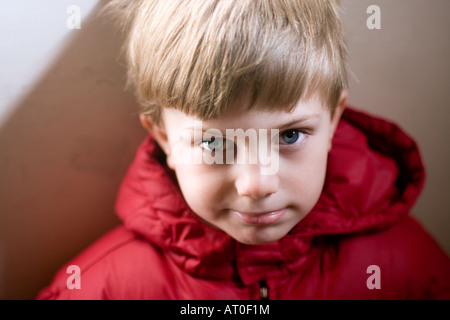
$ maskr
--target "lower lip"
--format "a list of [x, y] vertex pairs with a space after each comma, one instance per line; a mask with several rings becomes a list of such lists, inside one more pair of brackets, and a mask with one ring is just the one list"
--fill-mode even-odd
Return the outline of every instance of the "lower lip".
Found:
[[261, 214], [257, 214], [243, 213], [236, 211], [232, 210], [233, 213], [242, 221], [247, 224], [254, 225], [271, 225], [276, 223], [280, 221], [283, 217], [286, 214], [287, 210], [285, 207], [284, 209], [278, 210], [277, 211], [269, 212]]

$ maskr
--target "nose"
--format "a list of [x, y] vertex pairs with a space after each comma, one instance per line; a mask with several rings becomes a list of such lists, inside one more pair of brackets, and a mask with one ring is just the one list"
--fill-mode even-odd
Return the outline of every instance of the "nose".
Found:
[[249, 165], [236, 165], [241, 166], [237, 173], [237, 177], [235, 181], [235, 185], [238, 195], [248, 197], [255, 199], [259, 199], [267, 197], [272, 194], [276, 193], [278, 190], [278, 185], [279, 183], [277, 174], [268, 175], [262, 174], [261, 166], [257, 164], [253, 164]]

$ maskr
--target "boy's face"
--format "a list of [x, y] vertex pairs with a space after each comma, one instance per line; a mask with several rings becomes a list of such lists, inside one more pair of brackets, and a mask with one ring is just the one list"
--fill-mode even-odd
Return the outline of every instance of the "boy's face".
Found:
[[[166, 153], [169, 166], [175, 171], [183, 196], [192, 210], [207, 223], [223, 231], [239, 242], [247, 244], [261, 244], [275, 241], [283, 237], [302, 219], [309, 213], [316, 203], [322, 191], [326, 171], [328, 151], [331, 147], [331, 141], [345, 103], [343, 97], [332, 119], [328, 109], [322, 105], [319, 99], [314, 98], [307, 101], [301, 101], [292, 112], [254, 110], [246, 111], [238, 107], [228, 114], [217, 119], [200, 122], [197, 118], [173, 109], [164, 109], [163, 114], [164, 129], [154, 126], [141, 117], [143, 123], [155, 137]], [[239, 140], [225, 133], [236, 132], [240, 129], [249, 134], [256, 133], [256, 139], [264, 143], [251, 144], [251, 138]], [[198, 151], [203, 155], [202, 161], [193, 161], [185, 150]], [[269, 154], [270, 164], [257, 151], [267, 144], [271, 147], [264, 153]], [[238, 150], [245, 150], [246, 156], [245, 161], [237, 161]], [[264, 140], [258, 129], [267, 129], [268, 139]], [[251, 155], [256, 155], [257, 161], [251, 161]], [[224, 164], [218, 164], [219, 154]]]

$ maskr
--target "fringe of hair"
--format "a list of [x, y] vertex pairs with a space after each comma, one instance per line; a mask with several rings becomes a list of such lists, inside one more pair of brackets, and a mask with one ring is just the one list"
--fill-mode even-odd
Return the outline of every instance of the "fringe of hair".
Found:
[[162, 107], [171, 107], [204, 120], [218, 117], [234, 106], [237, 101], [244, 101], [247, 108], [282, 109], [291, 110], [302, 98], [306, 99], [316, 94], [333, 113], [343, 90], [347, 88], [347, 54], [343, 28], [339, 16], [339, 8], [336, 0], [181, 0], [113, 0], [105, 8], [129, 34], [125, 48], [128, 64], [128, 80], [135, 88], [143, 113], [148, 114], [155, 123], [159, 123]]

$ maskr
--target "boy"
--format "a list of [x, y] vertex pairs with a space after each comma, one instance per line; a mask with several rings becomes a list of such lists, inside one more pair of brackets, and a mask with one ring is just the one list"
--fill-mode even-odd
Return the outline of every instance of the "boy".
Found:
[[133, 1], [113, 1], [110, 7], [122, 13], [129, 26], [127, 49], [130, 81], [134, 84], [142, 109], [140, 121], [150, 134], [141, 146], [120, 190], [116, 208], [124, 224], [105, 236], [68, 264], [78, 266], [81, 272], [81, 287], [73, 289], [69, 284], [65, 267], [50, 286], [41, 292], [39, 299], [398, 299], [449, 298], [449, 258], [408, 214], [423, 185], [424, 171], [418, 150], [414, 142], [393, 124], [345, 107], [347, 91], [347, 63], [343, 32], [335, 0], [284, 1], [280, 0], [138, 0]]

